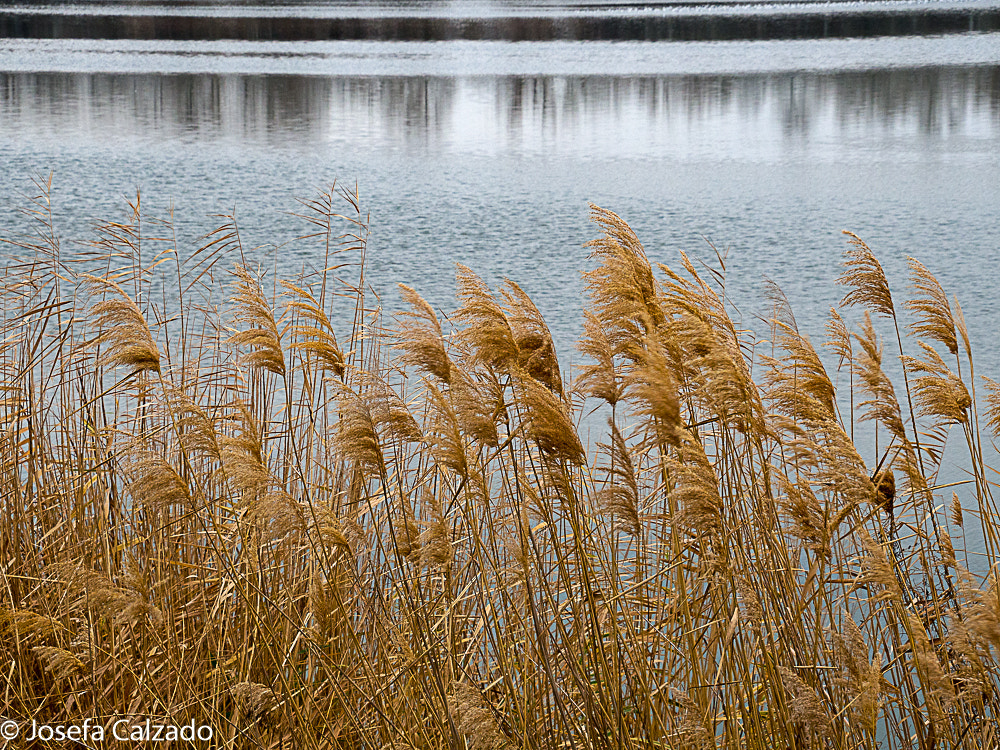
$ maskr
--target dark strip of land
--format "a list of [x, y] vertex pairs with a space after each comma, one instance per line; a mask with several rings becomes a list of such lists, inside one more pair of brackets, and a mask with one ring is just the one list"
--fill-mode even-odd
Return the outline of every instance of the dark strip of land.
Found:
[[1000, 31], [1000, 8], [909, 9], [781, 11], [770, 13], [713, 13], [697, 12], [660, 15], [612, 16], [607, 15], [480, 17], [379, 17], [361, 18], [173, 15], [153, 14], [101, 14], [71, 15], [42, 11], [0, 10], [0, 38], [75, 39], [305, 41], [361, 40], [372, 41], [431, 41], [460, 40], [533, 41], [687, 41], [847, 38]]

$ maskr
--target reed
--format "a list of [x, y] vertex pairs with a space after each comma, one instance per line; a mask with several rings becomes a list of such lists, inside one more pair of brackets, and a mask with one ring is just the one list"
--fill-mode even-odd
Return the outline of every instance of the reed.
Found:
[[[407, 310], [388, 323], [365, 288], [367, 220], [355, 192], [332, 189], [302, 207], [323, 270], [279, 283], [253, 267], [232, 217], [184, 259], [168, 223], [144, 217], [136, 197], [124, 220], [100, 225], [91, 252], [67, 258], [51, 218], [46, 182], [29, 206], [36, 232], [17, 241], [4, 277], [0, 425], [0, 718], [57, 725], [131, 718], [214, 727], [210, 747], [547, 749], [552, 748], [996, 748], [1000, 702], [1000, 588], [993, 442], [1000, 431], [1000, 385], [977, 380], [961, 310], [922, 264], [911, 261], [910, 299], [897, 301], [872, 249], [851, 234], [843, 279], [845, 306], [863, 309], [856, 327], [835, 311], [819, 348], [801, 330], [780, 294], [766, 343], [732, 319], [719, 287], [725, 270], [702, 271], [682, 253], [676, 266], [653, 264], [624, 220], [598, 207], [580, 349], [588, 358], [579, 378], [568, 383], [544, 318], [514, 281], [494, 291], [468, 267], [457, 270], [459, 309], [444, 320], [413, 288], [400, 288]], [[587, 447], [576, 434], [581, 415], [596, 407], [608, 431]], [[970, 479], [945, 485], [939, 479], [945, 440]], [[848, 377], [839, 392], [824, 363], [824, 348]]]

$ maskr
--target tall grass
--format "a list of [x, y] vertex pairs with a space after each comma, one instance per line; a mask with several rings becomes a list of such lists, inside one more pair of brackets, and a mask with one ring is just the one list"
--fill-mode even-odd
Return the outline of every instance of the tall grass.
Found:
[[[720, 270], [703, 270], [682, 254], [675, 267], [651, 263], [628, 224], [596, 206], [581, 348], [588, 362], [573, 384], [564, 380], [550, 332], [534, 304], [514, 281], [493, 290], [468, 268], [457, 269], [459, 309], [445, 320], [414, 289], [400, 288], [409, 311], [386, 323], [363, 278], [368, 224], [355, 193], [331, 190], [302, 206], [322, 272], [278, 283], [250, 263], [232, 218], [187, 259], [179, 258], [170, 222], [150, 221], [135, 198], [124, 220], [99, 225], [91, 252], [66, 258], [51, 217], [46, 183], [29, 207], [36, 232], [20, 240], [3, 285], [2, 399], [0, 418], [0, 718], [63, 724], [131, 718], [212, 725], [216, 747], [361, 748], [996, 748], [1000, 603], [995, 469], [984, 462], [1000, 426], [1000, 386], [977, 378], [962, 313], [926, 268], [912, 260], [909, 300], [895, 298], [872, 251], [853, 234], [847, 246], [844, 305], [864, 312], [854, 329], [832, 310], [824, 344], [848, 386], [838, 392], [817, 350], [778, 295], [769, 343], [757, 341], [728, 315]], [[596, 404], [608, 419], [605, 437], [585, 447], [574, 426]], [[938, 478], [946, 439], [969, 479], [944, 487]], [[331, 315], [347, 299], [354, 316]]]

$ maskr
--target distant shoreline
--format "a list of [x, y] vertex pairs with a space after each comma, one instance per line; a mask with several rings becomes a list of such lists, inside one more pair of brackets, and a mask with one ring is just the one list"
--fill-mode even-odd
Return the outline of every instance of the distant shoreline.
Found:
[[1000, 31], [1000, 6], [966, 5], [929, 6], [908, 4], [896, 9], [886, 4], [857, 5], [827, 4], [780, 4], [761, 7], [713, 3], [707, 6], [589, 7], [556, 13], [537, 8], [501, 14], [469, 13], [433, 16], [415, 12], [405, 15], [375, 10], [361, 16], [356, 9], [289, 8], [307, 15], [281, 15], [267, 8], [168, 7], [17, 7], [0, 10], [0, 39], [83, 39], [206, 41], [218, 40], [273, 41], [650, 41], [778, 40], [931, 35]]

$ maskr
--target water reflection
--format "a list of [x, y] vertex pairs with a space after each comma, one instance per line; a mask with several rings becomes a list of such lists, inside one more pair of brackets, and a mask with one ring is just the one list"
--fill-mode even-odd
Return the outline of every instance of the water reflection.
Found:
[[581, 157], [609, 147], [622, 156], [660, 154], [680, 157], [728, 156], [746, 158], [799, 143], [835, 151], [853, 138], [968, 138], [995, 142], [1000, 135], [1000, 68], [993, 66], [815, 74], [805, 73], [743, 76], [662, 76], [654, 77], [554, 76], [325, 78], [298, 76], [54, 74], [0, 74], [0, 132], [31, 137], [226, 140], [310, 147], [322, 142], [343, 142], [361, 148], [498, 153], [507, 151], [552, 152]]

